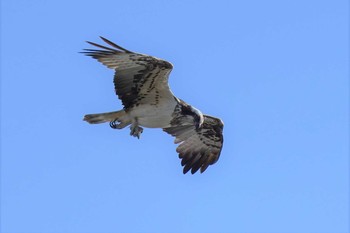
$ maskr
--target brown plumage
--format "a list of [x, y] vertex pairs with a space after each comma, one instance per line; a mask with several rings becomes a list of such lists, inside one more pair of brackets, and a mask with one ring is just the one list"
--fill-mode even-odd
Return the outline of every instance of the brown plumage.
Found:
[[179, 154], [183, 168], [183, 174], [189, 171], [193, 174], [199, 170], [201, 173], [218, 160], [222, 149], [223, 141], [223, 122], [218, 118], [202, 114], [199, 110], [195, 108], [174, 96], [169, 87], [168, 82], [169, 75], [173, 67], [171, 63], [154, 57], [133, 52], [125, 49], [102, 37], [100, 38], [112, 47], [103, 46], [89, 41], [88, 43], [100, 49], [86, 49], [83, 53], [96, 59], [108, 67], [115, 70], [114, 80], [115, 92], [124, 105], [123, 109], [119, 111], [95, 114], [89, 114], [84, 116], [84, 120], [92, 124], [109, 122], [112, 129], [121, 129], [130, 125], [131, 135], [139, 138], [144, 129], [141, 126], [149, 128], [161, 128], [166, 132], [175, 137], [175, 143], [180, 143], [176, 150]]

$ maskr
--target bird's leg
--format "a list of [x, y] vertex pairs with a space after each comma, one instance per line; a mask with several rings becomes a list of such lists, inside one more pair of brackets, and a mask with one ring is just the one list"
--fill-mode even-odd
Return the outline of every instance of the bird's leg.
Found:
[[137, 119], [135, 119], [132, 123], [130, 127], [130, 135], [138, 138], [139, 139], [142, 132], [143, 132], [143, 128], [138, 125]]

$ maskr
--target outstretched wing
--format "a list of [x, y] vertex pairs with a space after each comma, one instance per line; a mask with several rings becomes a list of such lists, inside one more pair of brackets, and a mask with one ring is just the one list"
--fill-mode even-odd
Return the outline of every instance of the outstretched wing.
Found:
[[111, 48], [91, 42], [87, 42], [99, 48], [98, 50], [92, 49], [86, 49], [83, 53], [96, 59], [108, 67], [115, 70], [114, 83], [116, 93], [121, 100], [126, 110], [135, 106], [142, 104], [148, 104], [157, 105], [160, 101], [169, 100], [173, 101], [173, 95], [168, 85], [168, 78], [173, 66], [168, 62], [151, 56], [135, 53], [125, 49], [102, 37], [101, 38], [102, 40], [112, 47]]
[[176, 150], [179, 154], [179, 158], [182, 158], [181, 165], [184, 166], [183, 172], [184, 174], [191, 170], [192, 175], [199, 170], [202, 174], [206, 170], [208, 166], [214, 164], [219, 158], [222, 149], [223, 143], [223, 137], [222, 133], [223, 129], [223, 124], [221, 120], [217, 118], [205, 115], [204, 116], [204, 121], [201, 127], [197, 129], [195, 125], [187, 124], [183, 125], [181, 124], [166, 128], [162, 129], [166, 132], [176, 137], [175, 143], [180, 143]]

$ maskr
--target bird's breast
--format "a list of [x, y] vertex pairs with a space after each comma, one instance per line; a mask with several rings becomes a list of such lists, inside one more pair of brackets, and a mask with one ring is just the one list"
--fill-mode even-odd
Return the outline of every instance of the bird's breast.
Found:
[[143, 104], [136, 107], [132, 108], [129, 112], [131, 118], [137, 119], [138, 124], [141, 126], [149, 128], [164, 128], [169, 126], [172, 119], [173, 119], [172, 115], [174, 111], [176, 104], [177, 103], [169, 103], [167, 104], [160, 104], [156, 105], [148, 104]]

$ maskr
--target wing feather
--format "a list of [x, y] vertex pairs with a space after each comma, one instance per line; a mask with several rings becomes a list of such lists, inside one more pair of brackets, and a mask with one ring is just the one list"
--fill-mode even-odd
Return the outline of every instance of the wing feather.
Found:
[[172, 64], [166, 61], [150, 56], [132, 52], [102, 37], [101, 38], [102, 40], [112, 47], [112, 48], [88, 41], [88, 43], [101, 49], [85, 49], [83, 53], [96, 59], [108, 67], [115, 70], [114, 83], [116, 93], [121, 100], [126, 110], [140, 104], [156, 104], [160, 101], [173, 101], [173, 95], [169, 87], [168, 82], [169, 75], [172, 69]]
[[194, 125], [177, 125], [167, 128], [162, 129], [168, 133], [175, 137], [175, 143], [180, 143], [176, 150], [179, 154], [179, 158], [182, 159], [181, 164], [184, 167], [183, 172], [184, 174], [191, 170], [192, 175], [199, 170], [202, 174], [206, 170], [208, 166], [214, 164], [219, 158], [222, 149], [223, 143], [223, 137], [222, 133], [223, 129], [223, 124], [221, 120], [217, 118], [205, 115], [204, 116], [204, 121], [201, 127], [197, 129]]

